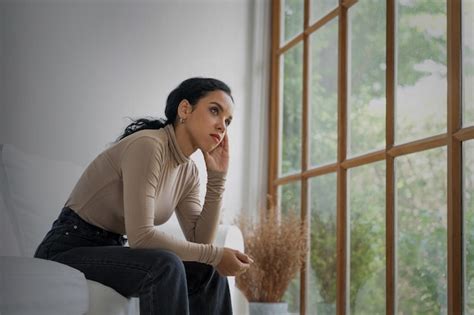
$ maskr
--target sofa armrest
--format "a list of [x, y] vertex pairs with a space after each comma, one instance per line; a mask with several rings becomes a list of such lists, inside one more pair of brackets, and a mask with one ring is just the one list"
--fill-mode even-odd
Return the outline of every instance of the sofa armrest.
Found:
[[214, 245], [222, 247], [227, 247], [238, 250], [242, 252], [244, 251], [244, 243], [243, 236], [240, 229], [235, 225], [219, 225], [215, 240], [214, 241]]
[[1, 274], [0, 283], [0, 314], [84, 314], [88, 309], [89, 301], [87, 283], [83, 273], [69, 266], [52, 261], [42, 259], [26, 257], [0, 256], [0, 270]]

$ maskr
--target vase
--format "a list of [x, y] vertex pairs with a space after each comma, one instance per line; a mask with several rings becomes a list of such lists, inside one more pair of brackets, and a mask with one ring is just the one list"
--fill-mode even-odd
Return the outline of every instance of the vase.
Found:
[[263, 315], [284, 314], [288, 314], [287, 309], [288, 309], [288, 305], [286, 302], [282, 303], [277, 303], [257, 302], [249, 302], [249, 314], [252, 315]]

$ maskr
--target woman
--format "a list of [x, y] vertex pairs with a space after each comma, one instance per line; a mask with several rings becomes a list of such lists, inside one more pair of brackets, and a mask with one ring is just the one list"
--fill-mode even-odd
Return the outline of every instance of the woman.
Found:
[[[140, 301], [140, 314], [231, 314], [232, 310], [226, 276], [244, 273], [252, 261], [247, 255], [235, 250], [217, 247], [212, 244], [218, 223], [225, 179], [228, 168], [229, 154], [227, 129], [232, 119], [233, 103], [230, 88], [219, 80], [208, 78], [191, 78], [183, 82], [168, 95], [165, 112], [167, 120], [155, 120], [139, 119], [128, 126], [122, 136], [110, 147], [96, 157], [85, 170], [66, 202], [59, 216], [35, 253], [35, 257], [52, 260], [69, 265], [83, 272], [87, 278], [111, 287], [126, 297], [138, 296]], [[207, 190], [204, 205], [200, 206], [198, 170], [189, 156], [198, 149], [203, 153], [208, 175]], [[179, 240], [160, 231], [159, 226], [168, 220], [174, 211], [187, 241]], [[126, 240], [123, 235], [127, 236], [129, 247], [125, 247]]]

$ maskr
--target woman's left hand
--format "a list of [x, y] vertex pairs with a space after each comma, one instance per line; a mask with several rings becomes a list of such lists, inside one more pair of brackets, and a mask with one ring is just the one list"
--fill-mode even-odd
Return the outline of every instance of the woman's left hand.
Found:
[[227, 173], [229, 161], [229, 151], [228, 136], [226, 132], [223, 139], [216, 148], [209, 152], [203, 152], [205, 162], [208, 170], [216, 171], [221, 172]]

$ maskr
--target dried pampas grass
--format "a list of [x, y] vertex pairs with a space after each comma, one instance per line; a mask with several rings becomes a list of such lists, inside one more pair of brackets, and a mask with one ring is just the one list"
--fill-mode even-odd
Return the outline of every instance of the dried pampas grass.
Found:
[[306, 258], [307, 248], [307, 237], [306, 224], [292, 211], [279, 217], [277, 210], [273, 205], [266, 211], [262, 211], [259, 222], [255, 222], [240, 216], [237, 223], [242, 231], [245, 244], [245, 252], [255, 261], [246, 272], [236, 277], [236, 284], [250, 302], [280, 302], [290, 282], [296, 275]]

